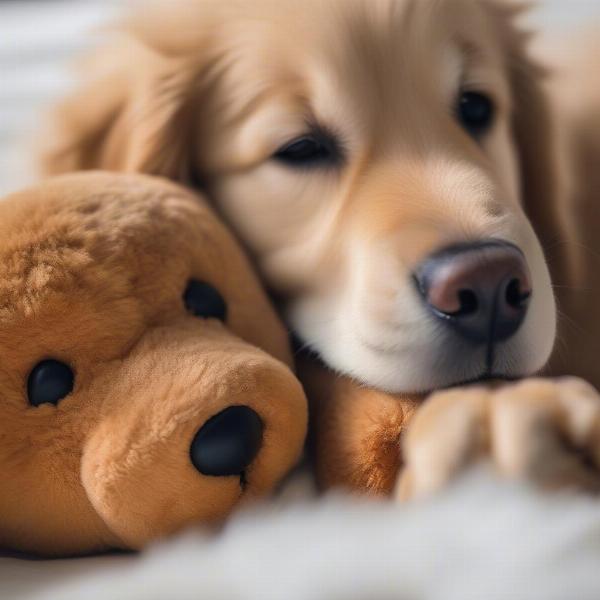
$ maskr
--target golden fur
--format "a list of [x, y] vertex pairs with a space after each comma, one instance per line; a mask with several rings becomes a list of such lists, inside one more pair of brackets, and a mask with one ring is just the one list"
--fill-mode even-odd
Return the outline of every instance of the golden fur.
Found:
[[[554, 354], [551, 373], [579, 374], [595, 382], [600, 321], [581, 320], [600, 298], [590, 266], [577, 249], [588, 223], [577, 217], [590, 195], [573, 204], [559, 176], [566, 168], [545, 84], [545, 73], [527, 55], [528, 36], [516, 26], [517, 7], [500, 0], [333, 0], [329, 2], [180, 0], [148, 3], [125, 22], [111, 47], [94, 55], [86, 65], [85, 84], [58, 108], [43, 165], [50, 172], [101, 167], [159, 174], [207, 189], [211, 200], [249, 250], [269, 288], [274, 291], [292, 328], [341, 378], [318, 387], [313, 410], [319, 468], [324, 482], [390, 493], [400, 461], [397, 440], [415, 406], [429, 391], [478, 377], [480, 356], [461, 360], [463, 349], [450, 349], [441, 332], [427, 319], [410, 279], [413, 269], [433, 251], [452, 243], [494, 237], [520, 246], [531, 269], [534, 291], [527, 319], [517, 335], [499, 352], [504, 376], [532, 376], [548, 363], [556, 337], [556, 310], [549, 270], [558, 291], [559, 309], [570, 314], [558, 320], [558, 335], [567, 348]], [[346, 150], [346, 162], [336, 170], [292, 171], [273, 160], [275, 150], [316, 123], [338, 133]], [[479, 145], [458, 126], [452, 112], [455, 95], [463, 88], [483, 89], [493, 97], [498, 112], [493, 130]], [[583, 282], [590, 290], [585, 297], [569, 292]], [[573, 332], [583, 326], [589, 333], [583, 340]], [[363, 393], [369, 400], [352, 402]], [[319, 390], [332, 390], [325, 399]]]
[[[190, 523], [210, 523], [222, 520], [239, 502], [268, 492], [296, 461], [302, 449], [307, 419], [306, 402], [300, 385], [291, 372], [287, 336], [244, 257], [231, 236], [197, 196], [172, 184], [147, 177], [95, 173], [64, 176], [0, 201], [0, 345], [3, 349], [0, 370], [0, 546], [49, 554], [82, 553], [108, 548], [139, 548]], [[193, 436], [210, 417], [235, 404], [248, 406], [257, 412], [265, 426], [262, 447], [248, 471], [243, 489], [238, 477], [210, 477], [195, 471], [189, 456]], [[26, 383], [32, 367], [47, 357], [67, 362], [75, 372], [75, 390], [57, 405], [29, 406]], [[199, 319], [186, 312], [182, 296], [190, 277], [209, 282], [225, 297], [228, 309], [226, 325], [214, 319]]]

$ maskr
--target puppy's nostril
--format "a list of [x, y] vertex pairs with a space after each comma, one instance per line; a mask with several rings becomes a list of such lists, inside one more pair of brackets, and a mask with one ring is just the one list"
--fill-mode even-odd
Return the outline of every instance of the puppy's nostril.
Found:
[[453, 316], [464, 316], [472, 314], [478, 311], [479, 303], [477, 297], [474, 291], [467, 289], [462, 289], [464, 290], [459, 290], [458, 295], [460, 307], [456, 313], [453, 313]]
[[525, 306], [530, 297], [531, 293], [530, 290], [523, 289], [521, 280], [514, 278], [507, 285], [505, 297], [508, 305], [516, 309], [519, 309]]
[[262, 421], [256, 412], [247, 406], [232, 406], [217, 414], [207, 421], [195, 435], [190, 448], [190, 457], [193, 464], [200, 473], [211, 476], [239, 476], [252, 463], [259, 451], [262, 444], [263, 425]]

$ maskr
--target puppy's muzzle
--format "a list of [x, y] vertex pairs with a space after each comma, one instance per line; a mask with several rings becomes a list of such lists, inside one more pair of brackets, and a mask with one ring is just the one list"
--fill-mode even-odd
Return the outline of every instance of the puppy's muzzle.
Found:
[[415, 280], [422, 298], [433, 315], [447, 326], [452, 328], [463, 338], [473, 343], [490, 346], [498, 342], [506, 340], [516, 333], [524, 320], [532, 292], [530, 274], [523, 254], [515, 245], [502, 241], [490, 240], [480, 242], [450, 246], [430, 256], [415, 273]]

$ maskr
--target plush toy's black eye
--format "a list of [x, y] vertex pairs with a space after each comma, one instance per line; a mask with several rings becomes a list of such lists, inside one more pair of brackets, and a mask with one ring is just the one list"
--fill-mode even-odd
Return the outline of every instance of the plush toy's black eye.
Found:
[[477, 137], [483, 134], [490, 128], [493, 123], [494, 117], [494, 106], [490, 98], [484, 94], [477, 92], [463, 92], [459, 98], [457, 110], [459, 120], [462, 125], [472, 136]]
[[302, 167], [325, 166], [333, 164], [339, 160], [340, 154], [335, 141], [332, 137], [322, 132], [312, 134], [308, 134], [293, 140], [283, 146], [274, 154], [274, 158], [280, 162], [293, 167]]
[[227, 307], [223, 298], [217, 290], [209, 284], [198, 280], [190, 280], [184, 294], [184, 302], [187, 310], [195, 316], [203, 318], [215, 318], [225, 322], [227, 312]]
[[39, 362], [32, 370], [28, 378], [27, 388], [29, 403], [33, 406], [37, 406], [48, 403], [56, 405], [64, 398], [72, 392], [74, 384], [74, 375], [72, 369], [66, 364], [52, 359]]

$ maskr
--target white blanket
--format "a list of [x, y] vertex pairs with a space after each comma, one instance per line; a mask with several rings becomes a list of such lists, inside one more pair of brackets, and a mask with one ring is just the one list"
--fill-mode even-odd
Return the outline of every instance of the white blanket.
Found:
[[501, 484], [481, 471], [430, 502], [400, 507], [389, 503], [363, 503], [335, 497], [278, 509], [266, 506], [262, 511], [240, 515], [231, 521], [224, 533], [215, 539], [194, 531], [179, 539], [160, 544], [143, 555], [46, 562], [27, 562], [10, 559], [0, 560], [0, 597], [44, 600], [412, 600], [598, 600], [600, 596], [600, 501], [566, 496], [542, 496], [523, 487]]

